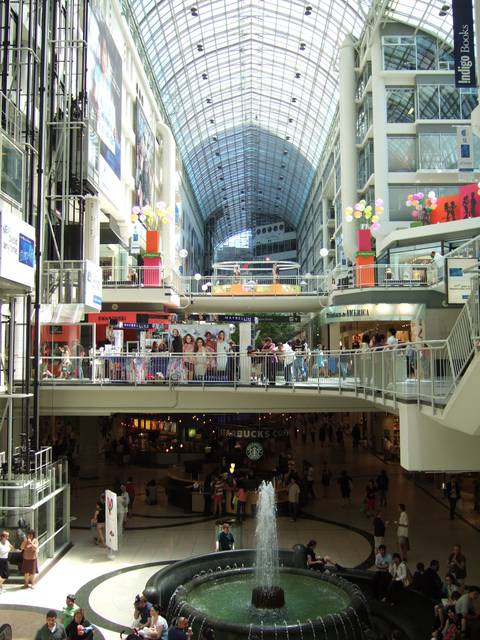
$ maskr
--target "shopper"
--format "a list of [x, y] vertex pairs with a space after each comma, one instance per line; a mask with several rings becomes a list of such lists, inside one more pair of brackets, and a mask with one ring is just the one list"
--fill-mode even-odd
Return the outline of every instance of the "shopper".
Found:
[[95, 527], [97, 536], [95, 543], [103, 547], [105, 546], [105, 522], [106, 518], [105, 505], [105, 495], [103, 492], [97, 502], [95, 512], [92, 518], [92, 523]]
[[54, 610], [49, 610], [46, 614], [46, 624], [41, 627], [37, 632], [35, 636], [35, 640], [66, 640], [66, 634], [63, 625], [57, 622], [57, 612]]
[[375, 550], [379, 549], [381, 545], [384, 545], [386, 527], [386, 523], [384, 521], [382, 517], [382, 513], [378, 510], [373, 521], [374, 541], [374, 546]]
[[379, 506], [383, 507], [387, 506], [387, 497], [389, 485], [389, 478], [385, 469], [383, 469], [376, 479], [376, 484], [378, 492], [379, 498]]
[[339, 485], [341, 493], [341, 497], [343, 501], [343, 506], [350, 505], [351, 503], [351, 498], [352, 478], [348, 475], [346, 470], [343, 470], [340, 477], [337, 481]]
[[397, 535], [400, 552], [402, 560], [406, 561], [409, 550], [410, 552], [409, 531], [409, 520], [405, 505], [401, 502], [399, 505], [400, 512], [398, 521], [395, 523], [398, 525], [397, 530]]
[[295, 477], [296, 476], [292, 476], [288, 488], [288, 497], [289, 511], [290, 517], [292, 521], [297, 521], [299, 503], [300, 497], [300, 488]]
[[133, 627], [137, 629], [142, 629], [151, 625], [151, 613], [152, 605], [143, 594], [141, 595], [137, 595], [134, 602], [134, 606], [133, 621], [134, 619]]
[[193, 633], [192, 628], [188, 626], [188, 619], [182, 616], [177, 619], [176, 625], [170, 627], [168, 633], [168, 640], [191, 640]]
[[65, 629], [68, 640], [91, 640], [94, 634], [94, 627], [85, 617], [83, 608], [79, 608], [74, 612], [73, 619]]
[[162, 618], [160, 605], [153, 603], [150, 612], [150, 625], [142, 628], [138, 633], [139, 636], [148, 640], [168, 640], [168, 622], [163, 616]]
[[372, 585], [374, 597], [380, 600], [385, 598], [391, 581], [390, 566], [392, 562], [392, 557], [387, 552], [385, 544], [380, 544], [375, 557], [375, 567], [376, 571], [373, 580]]
[[460, 483], [456, 477], [457, 476], [452, 476], [446, 484], [445, 489], [446, 496], [449, 502], [450, 519], [452, 520], [455, 519], [455, 513], [458, 500], [461, 498], [461, 488]]
[[128, 516], [130, 517], [132, 516], [133, 506], [135, 500], [136, 494], [136, 485], [134, 481], [132, 476], [128, 476], [127, 481], [125, 485], [128, 493], [129, 498], [128, 509]]
[[403, 591], [404, 586], [407, 586], [408, 573], [406, 564], [398, 553], [394, 553], [392, 557], [392, 562], [389, 569], [391, 580], [387, 594], [387, 598], [391, 603], [396, 604], [399, 600]]
[[0, 535], [0, 594], [4, 592], [3, 584], [9, 577], [9, 569], [8, 556], [10, 552], [14, 550], [14, 548], [9, 541], [9, 534], [7, 531], [3, 531]]
[[[325, 460], [322, 471], [321, 482], [323, 489], [323, 497], [328, 498], [332, 475], [331, 471], [328, 467], [327, 463]], [[324, 432], [325, 434], [325, 430], [323, 427]]]
[[30, 529], [27, 533], [26, 539], [22, 542], [21, 549], [23, 552], [22, 573], [24, 574], [24, 587], [33, 589], [35, 584], [36, 576], [38, 573], [38, 548], [39, 544], [34, 530]]
[[475, 601], [479, 599], [480, 593], [480, 588], [477, 586], [470, 586], [467, 592], [458, 599], [455, 606], [456, 613], [461, 615], [462, 617], [461, 623], [462, 633], [468, 633], [474, 631], [479, 631], [480, 621], [480, 615], [477, 611]]
[[448, 568], [449, 572], [453, 575], [457, 583], [463, 588], [467, 574], [466, 562], [466, 558], [462, 552], [461, 546], [457, 544], [458, 545], [454, 545], [452, 553], [448, 556]]
[[75, 602], [76, 598], [74, 594], [70, 594], [66, 596], [66, 603], [62, 610], [61, 615], [61, 621], [66, 631], [68, 627], [73, 620], [74, 615], [77, 610], [79, 610], [79, 606]]
[[221, 532], [218, 534], [216, 544], [216, 551], [229, 551], [234, 550], [234, 546], [235, 542], [233, 534], [230, 531], [230, 527], [228, 523], [223, 523]]

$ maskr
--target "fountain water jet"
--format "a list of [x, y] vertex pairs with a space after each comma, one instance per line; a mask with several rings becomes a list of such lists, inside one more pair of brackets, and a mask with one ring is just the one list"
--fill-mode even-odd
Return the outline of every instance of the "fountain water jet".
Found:
[[278, 586], [279, 574], [278, 542], [277, 531], [275, 490], [272, 483], [263, 481], [260, 487], [257, 508], [257, 521], [255, 534], [256, 546], [256, 565], [255, 574], [257, 585], [252, 591], [251, 603], [254, 607], [262, 609], [281, 609], [285, 604], [285, 597], [283, 589]]

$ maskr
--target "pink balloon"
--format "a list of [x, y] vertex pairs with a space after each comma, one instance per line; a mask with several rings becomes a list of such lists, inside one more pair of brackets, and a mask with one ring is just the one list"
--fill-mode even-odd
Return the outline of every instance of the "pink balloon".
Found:
[[378, 230], [380, 227], [380, 223], [376, 222], [371, 225], [373, 230]]
[[417, 218], [418, 218], [419, 212], [416, 210], [415, 210], [411, 212], [412, 217]]

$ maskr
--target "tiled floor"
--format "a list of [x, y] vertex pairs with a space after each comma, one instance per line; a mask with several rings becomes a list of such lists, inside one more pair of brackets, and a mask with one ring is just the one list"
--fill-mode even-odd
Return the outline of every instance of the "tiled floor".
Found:
[[[133, 611], [132, 605], [135, 594], [141, 591], [149, 577], [156, 572], [156, 567], [143, 565], [179, 559], [214, 550], [214, 522], [204, 520], [201, 514], [186, 517], [180, 510], [169, 507], [146, 507], [140, 494], [134, 509], [136, 515], [128, 523], [134, 528], [125, 532], [121, 549], [113, 559], [108, 558], [106, 550], [94, 545], [92, 532], [87, 528], [97, 494], [119, 474], [134, 474], [139, 484], [152, 476], [151, 471], [134, 468], [120, 471], [109, 467], [102, 470], [103, 482], [80, 486], [74, 493], [72, 507], [73, 523], [72, 536], [73, 548], [41, 578], [34, 592], [9, 585], [0, 599], [0, 622], [8, 622], [9, 610], [3, 608], [12, 604], [62, 608], [66, 593], [81, 591], [93, 611], [104, 619], [128, 627]], [[396, 541], [396, 528], [393, 523], [398, 513], [398, 501], [406, 503], [411, 525], [410, 534], [412, 549], [408, 562], [413, 569], [417, 561], [440, 560], [442, 573], [446, 568], [446, 558], [453, 544], [462, 543], [468, 562], [468, 582], [480, 582], [480, 553], [477, 530], [463, 520], [449, 521], [447, 506], [416, 486], [410, 477], [396, 464], [385, 465], [380, 459], [363, 450], [353, 451], [348, 440], [345, 448], [333, 445], [321, 449], [319, 444], [293, 439], [298, 469], [305, 457], [313, 463], [319, 476], [323, 461], [327, 459], [336, 477], [344, 467], [353, 477], [352, 506], [342, 507], [336, 483], [332, 485], [328, 499], [318, 497], [304, 510], [314, 518], [301, 518], [295, 523], [284, 517], [279, 517], [279, 539], [281, 547], [290, 548], [293, 544], [315, 538], [318, 542], [318, 552], [329, 555], [343, 566], [356, 566], [367, 560], [372, 550], [367, 537], [356, 530], [371, 534], [372, 523], [359, 509], [367, 481], [385, 467], [391, 479], [391, 488], [385, 516], [390, 522], [387, 533], [387, 544], [393, 551]], [[253, 543], [254, 523], [248, 519], [244, 525], [243, 546], [248, 547]], [[101, 626], [106, 639], [118, 638], [118, 633]], [[89, 584], [103, 575], [99, 583]], [[24, 619], [29, 626], [37, 622]], [[321, 495], [321, 487], [316, 487], [317, 495]], [[19, 632], [13, 638], [23, 638]]]

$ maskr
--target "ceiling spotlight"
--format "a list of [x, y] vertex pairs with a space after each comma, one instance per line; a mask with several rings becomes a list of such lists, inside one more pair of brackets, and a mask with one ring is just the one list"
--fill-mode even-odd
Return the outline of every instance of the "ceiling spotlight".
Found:
[[439, 16], [443, 16], [442, 17], [447, 15], [451, 8], [449, 4], [443, 4], [439, 12]]
[[306, 48], [306, 44], [305, 42], [301, 42], [299, 46], [300, 50], [304, 51]]
[[196, 6], [192, 6], [190, 10], [191, 11], [191, 15], [195, 17], [198, 17], [198, 8]]
[[305, 8], [305, 10], [304, 14], [307, 16], [311, 15], [312, 11], [312, 7], [311, 5], [307, 5]]

